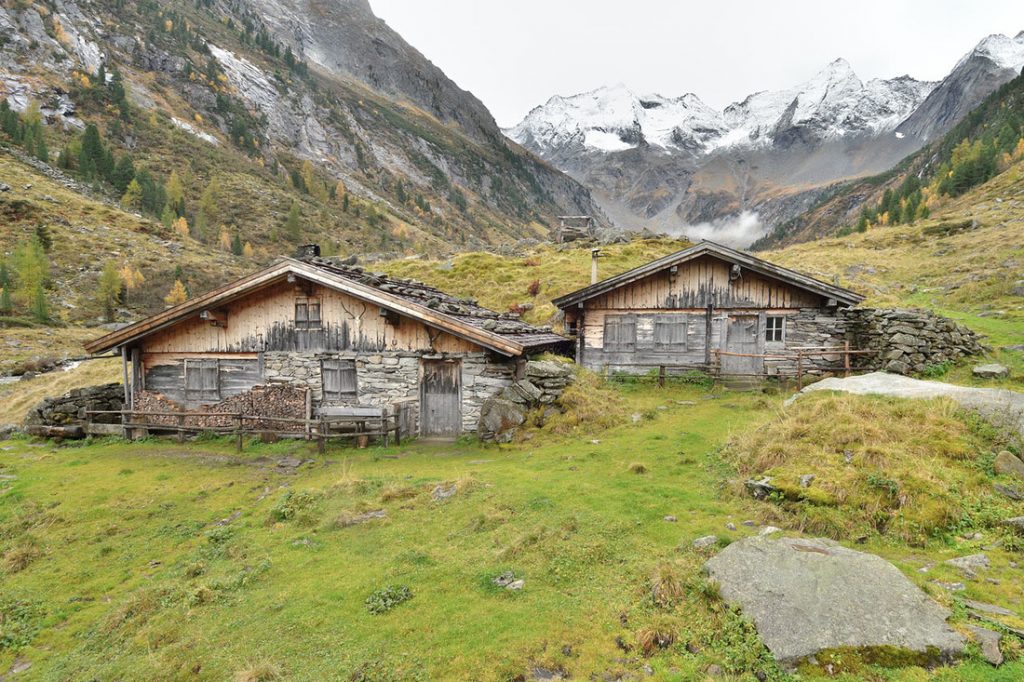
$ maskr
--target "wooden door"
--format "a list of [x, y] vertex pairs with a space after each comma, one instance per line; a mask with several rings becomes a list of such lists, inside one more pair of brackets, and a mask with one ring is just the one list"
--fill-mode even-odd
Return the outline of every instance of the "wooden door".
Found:
[[453, 438], [459, 435], [462, 429], [461, 398], [461, 363], [457, 361], [431, 360], [423, 360], [422, 369], [420, 412], [420, 432], [423, 437], [436, 437]]
[[[725, 352], [747, 355], [756, 355], [761, 353], [759, 316], [755, 315], [738, 315], [729, 317], [726, 332]], [[748, 357], [733, 355], [722, 355], [721, 360], [721, 370], [723, 375], [747, 375], [762, 374], [764, 365], [763, 357]]]

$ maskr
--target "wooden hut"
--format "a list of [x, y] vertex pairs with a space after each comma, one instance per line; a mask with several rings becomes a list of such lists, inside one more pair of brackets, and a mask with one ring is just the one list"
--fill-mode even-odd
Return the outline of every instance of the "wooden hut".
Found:
[[119, 351], [123, 360], [128, 410], [204, 410], [210, 413], [274, 411], [256, 404], [255, 392], [264, 397], [268, 386], [289, 386], [307, 392], [307, 416], [358, 407], [385, 408], [400, 403], [412, 409], [414, 428], [423, 436], [451, 436], [476, 429], [482, 404], [516, 380], [529, 354], [564, 346], [566, 338], [522, 322], [515, 315], [498, 313], [417, 282], [383, 276], [321, 256], [312, 244], [300, 258], [284, 258], [264, 269], [102, 337], [85, 347], [91, 353]]
[[835, 364], [836, 354], [813, 351], [843, 346], [845, 338], [845, 320], [840, 311], [863, 300], [861, 295], [710, 241], [704, 242], [555, 299], [554, 303], [564, 312], [568, 331], [576, 338], [576, 359], [579, 364], [598, 371], [645, 373], [655, 368], [712, 368], [724, 375], [787, 374], [795, 363], [807, 361], [806, 371]]

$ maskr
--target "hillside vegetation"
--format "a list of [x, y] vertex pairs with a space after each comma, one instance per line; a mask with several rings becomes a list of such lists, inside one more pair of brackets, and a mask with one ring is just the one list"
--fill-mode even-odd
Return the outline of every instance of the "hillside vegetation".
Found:
[[873, 225], [911, 224], [939, 210], [951, 199], [962, 195], [1008, 169], [1024, 157], [1024, 74], [999, 88], [941, 138], [904, 159], [890, 170], [871, 177], [840, 184], [814, 206], [795, 218], [779, 226], [755, 244], [753, 248], [771, 248], [832, 235], [864, 230]]

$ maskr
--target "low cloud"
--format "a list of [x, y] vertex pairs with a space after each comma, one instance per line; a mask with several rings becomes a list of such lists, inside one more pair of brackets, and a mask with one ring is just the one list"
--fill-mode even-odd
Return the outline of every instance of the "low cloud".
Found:
[[767, 232], [767, 227], [761, 222], [757, 213], [750, 211], [744, 211], [737, 215], [701, 223], [679, 227], [668, 231], [672, 236], [686, 237], [692, 241], [698, 241], [705, 239], [717, 242], [729, 246], [740, 248], [748, 247]]

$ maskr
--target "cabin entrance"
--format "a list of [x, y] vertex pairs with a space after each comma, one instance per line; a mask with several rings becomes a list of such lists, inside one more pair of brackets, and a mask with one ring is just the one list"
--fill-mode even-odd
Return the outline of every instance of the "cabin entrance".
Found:
[[461, 397], [461, 363], [456, 360], [424, 360], [422, 364], [422, 375], [420, 391], [420, 432], [422, 437], [456, 438], [462, 430]]
[[760, 351], [760, 327], [758, 315], [738, 315], [729, 317], [727, 324], [725, 352], [742, 355], [721, 355], [721, 374], [726, 375], [758, 375], [764, 372], [764, 359], [760, 357], [746, 357], [759, 355]]

